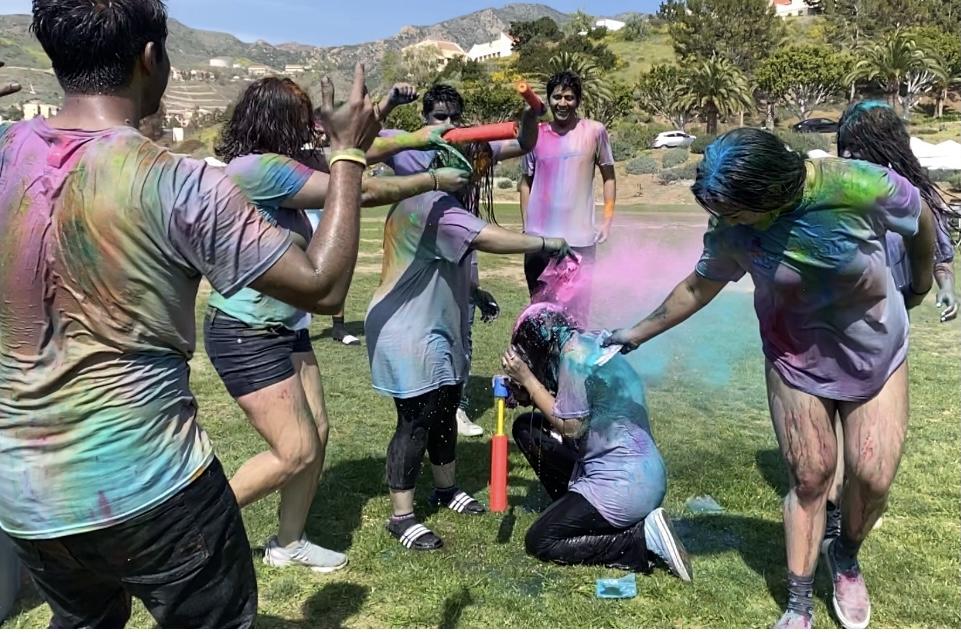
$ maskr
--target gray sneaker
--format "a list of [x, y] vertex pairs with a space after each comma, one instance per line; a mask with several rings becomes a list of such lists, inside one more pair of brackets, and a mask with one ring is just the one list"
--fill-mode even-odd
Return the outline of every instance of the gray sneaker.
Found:
[[667, 564], [671, 572], [686, 582], [691, 582], [693, 577], [693, 569], [687, 552], [674, 530], [670, 519], [663, 508], [657, 508], [644, 519], [644, 530], [647, 549], [653, 553]]
[[348, 562], [347, 556], [312, 543], [304, 537], [297, 543], [288, 548], [281, 547], [275, 535], [266, 543], [263, 561], [266, 565], [274, 567], [303, 566], [320, 573], [329, 573], [344, 568]]

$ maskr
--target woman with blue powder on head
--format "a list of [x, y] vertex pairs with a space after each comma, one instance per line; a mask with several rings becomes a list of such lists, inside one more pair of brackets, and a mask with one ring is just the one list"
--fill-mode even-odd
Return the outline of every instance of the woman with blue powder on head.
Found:
[[580, 332], [571, 316], [556, 304], [540, 303], [531, 305], [517, 321], [510, 349], [503, 355], [502, 366], [515, 385], [518, 398], [529, 400], [540, 412], [519, 416], [513, 426], [513, 437], [554, 502], [529, 529], [525, 541], [527, 552], [538, 559], [563, 564], [603, 565], [639, 572], [650, 572], [656, 559], [663, 560], [674, 574], [689, 582], [693, 574], [685, 548], [675, 534], [670, 520], [660, 505], [666, 492], [666, 468], [651, 434], [644, 390], [638, 375], [623, 357], [603, 354], [601, 334]]
[[[783, 502], [788, 570], [788, 603], [778, 628], [809, 628], [813, 626], [813, 581], [825, 523], [825, 508], [836, 465], [835, 415], [839, 416], [844, 435], [845, 464], [848, 470], [842, 505], [842, 533], [824, 552], [833, 579], [835, 612], [844, 627], [866, 628], [871, 610], [867, 587], [857, 559], [860, 547], [883, 510], [900, 460], [908, 419], [907, 363], [908, 333], [907, 309], [920, 304], [932, 285], [936, 220], [916, 187], [893, 170], [866, 162], [840, 159], [806, 160], [768, 131], [743, 128], [724, 134], [708, 147], [692, 188], [696, 200], [712, 217], [704, 239], [704, 251], [693, 272], [675, 288], [661, 306], [632, 328], [615, 332], [606, 343], [623, 345], [626, 352], [679, 324], [708, 304], [727, 284], [750, 272], [755, 287], [754, 300], [765, 358], [768, 399], [777, 439], [789, 473], [790, 491]], [[884, 245], [889, 231], [901, 235], [911, 267], [911, 278], [905, 289], [898, 289], [889, 269]]]

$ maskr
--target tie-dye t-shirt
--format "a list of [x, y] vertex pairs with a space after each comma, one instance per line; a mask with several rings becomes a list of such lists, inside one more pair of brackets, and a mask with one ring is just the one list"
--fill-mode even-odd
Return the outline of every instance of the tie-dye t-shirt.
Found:
[[608, 522], [618, 527], [627, 527], [635, 524], [660, 505], [666, 491], [666, 469], [661, 455], [652, 438], [643, 383], [637, 373], [622, 355], [617, 355], [602, 365], [597, 364], [604, 351], [600, 346], [603, 336], [595, 333], [575, 334], [565, 346], [558, 374], [558, 388], [553, 415], [565, 419], [581, 419], [586, 424], [586, 431], [577, 441], [579, 456], [568, 489], [583, 496]]
[[580, 119], [574, 129], [562, 135], [555, 132], [550, 123], [540, 123], [538, 140], [534, 150], [523, 158], [523, 171], [533, 178], [525, 220], [525, 232], [535, 235], [563, 237], [573, 247], [586, 247], [595, 244], [595, 222], [594, 179], [596, 165], [615, 165], [607, 131], [601, 123], [586, 119]]
[[[281, 203], [299, 192], [313, 174], [312, 170], [297, 161], [281, 155], [268, 153], [249, 155], [236, 158], [227, 165], [226, 173], [249, 199], [253, 202], [271, 223], [290, 231], [295, 242], [305, 249], [312, 234], [312, 227], [305, 211], [280, 207]], [[211, 293], [209, 305], [250, 326], [267, 328], [281, 326], [294, 330], [305, 322], [306, 312], [249, 288], [245, 288], [228, 298], [217, 292]]]
[[713, 221], [704, 239], [705, 247], [696, 272], [709, 279], [733, 282], [749, 271], [755, 284], [755, 304], [765, 356], [788, 384], [811, 395], [845, 401], [862, 401], [876, 394], [907, 356], [908, 322], [904, 301], [889, 270], [885, 250], [885, 234], [890, 231], [909, 238], [917, 233], [921, 207], [919, 191], [895, 172], [866, 162], [835, 159], [808, 160], [803, 200], [795, 210], [781, 215], [765, 230]]
[[[443, 192], [429, 192], [403, 200], [391, 209], [386, 219], [381, 281], [368, 308], [365, 329], [373, 386], [379, 393], [399, 398], [412, 398], [443, 386], [464, 383], [468, 369], [468, 307], [471, 290], [471, 243], [487, 223], [464, 209], [455, 197]], [[385, 162], [400, 176], [425, 172], [437, 153], [433, 151], [403, 151]], [[386, 131], [381, 134], [392, 137], [397, 131]], [[495, 157], [499, 152], [498, 144], [493, 144]]]
[[131, 128], [113, 128], [96, 132], [51, 129], [41, 118], [0, 129], [0, 374], [0, 526], [16, 537], [39, 539], [91, 531], [124, 521], [170, 498], [202, 472], [212, 459], [212, 446], [197, 421], [197, 405], [188, 385], [188, 362], [195, 348], [195, 300], [202, 275], [225, 296], [238, 291], [271, 267], [291, 245], [288, 233], [272, 227], [220, 170], [160, 148]]

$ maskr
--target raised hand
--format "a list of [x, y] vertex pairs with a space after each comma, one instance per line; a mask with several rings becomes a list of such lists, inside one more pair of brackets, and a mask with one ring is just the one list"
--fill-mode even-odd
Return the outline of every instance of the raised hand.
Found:
[[468, 185], [470, 177], [470, 173], [466, 171], [455, 168], [439, 168], [434, 171], [438, 190], [450, 193], [458, 192]]
[[374, 109], [365, 85], [365, 72], [363, 64], [358, 63], [355, 68], [355, 74], [350, 96], [340, 108], [334, 110], [334, 86], [328, 77], [324, 77], [321, 82], [321, 106], [320, 117], [324, 130], [329, 138], [332, 150], [356, 148], [366, 151], [377, 136], [380, 126], [374, 115]]
[[415, 86], [407, 83], [395, 83], [389, 91], [387, 98], [389, 105], [393, 107], [409, 104], [417, 100], [419, 95]]

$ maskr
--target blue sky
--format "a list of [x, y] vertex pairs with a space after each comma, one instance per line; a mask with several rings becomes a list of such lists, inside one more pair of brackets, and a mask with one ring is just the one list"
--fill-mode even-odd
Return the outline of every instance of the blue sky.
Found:
[[[241, 0], [167, 0], [170, 15], [191, 27], [229, 32], [246, 41], [262, 39], [275, 43], [292, 41], [323, 46], [358, 43], [393, 36], [405, 25], [428, 25], [480, 9], [508, 4], [491, 0], [458, 0], [426, 2], [419, 0]], [[543, 3], [565, 12], [571, 12], [580, 8], [594, 15], [613, 15], [628, 11], [654, 12], [660, 4], [659, 0], [548, 0]], [[30, 12], [31, 0], [0, 0], [0, 14]]]

